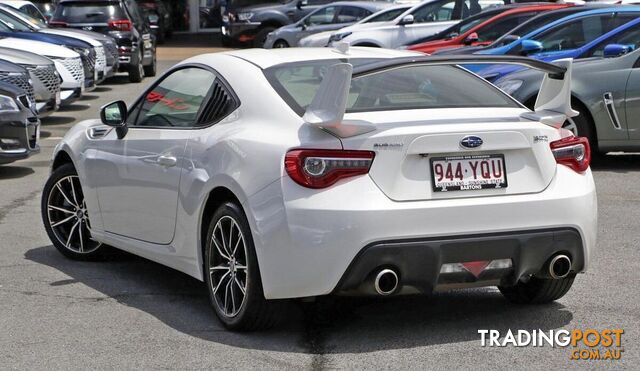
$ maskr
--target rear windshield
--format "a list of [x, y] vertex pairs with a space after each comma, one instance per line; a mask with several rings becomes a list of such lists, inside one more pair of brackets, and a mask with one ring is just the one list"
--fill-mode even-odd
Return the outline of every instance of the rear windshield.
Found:
[[[357, 77], [352, 80], [346, 112], [361, 112], [440, 108], [485, 107], [520, 107], [513, 100], [485, 81], [456, 66], [415, 65], [390, 69]], [[265, 74], [274, 88], [287, 104], [300, 115], [304, 114], [305, 109], [311, 102], [328, 67], [340, 61], [337, 60], [323, 60], [325, 61], [303, 62], [275, 66], [265, 70]], [[355, 65], [369, 62], [372, 60], [352, 60], [349, 62]]]
[[127, 17], [124, 11], [119, 4], [119, 2], [101, 1], [93, 1], [89, 2], [84, 1], [80, 2], [65, 2], [57, 6], [53, 20], [58, 21], [64, 21], [70, 23], [106, 23], [110, 20], [115, 19], [126, 19]]

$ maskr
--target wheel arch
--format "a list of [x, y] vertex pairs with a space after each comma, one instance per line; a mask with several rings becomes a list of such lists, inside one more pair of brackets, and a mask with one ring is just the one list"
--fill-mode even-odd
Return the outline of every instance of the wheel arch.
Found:
[[72, 164], [75, 168], [75, 165], [69, 153], [65, 150], [61, 150], [56, 153], [52, 163], [51, 170], [53, 171], [68, 163]]

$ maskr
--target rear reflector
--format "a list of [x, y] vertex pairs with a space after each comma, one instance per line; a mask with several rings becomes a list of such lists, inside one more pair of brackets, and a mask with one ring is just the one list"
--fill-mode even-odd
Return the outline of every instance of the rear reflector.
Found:
[[590, 146], [587, 138], [571, 136], [550, 143], [550, 146], [557, 163], [567, 166], [577, 172], [583, 172], [588, 169], [591, 159]]
[[448, 263], [441, 265], [440, 274], [461, 273], [468, 272], [477, 278], [485, 271], [490, 271], [508, 269], [512, 268], [513, 264], [511, 259], [496, 259], [498, 260], [486, 261], [460, 262], [461, 263]]
[[368, 173], [375, 154], [370, 151], [334, 150], [300, 149], [288, 151], [285, 157], [285, 168], [289, 176], [297, 183], [305, 187], [312, 188], [325, 188], [335, 184], [338, 180]]

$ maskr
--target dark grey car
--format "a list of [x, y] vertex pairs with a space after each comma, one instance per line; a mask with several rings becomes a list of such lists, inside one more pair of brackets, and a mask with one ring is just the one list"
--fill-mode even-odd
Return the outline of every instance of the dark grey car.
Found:
[[361, 20], [372, 14], [390, 6], [392, 3], [359, 1], [357, 2], [338, 2], [326, 5], [315, 10], [295, 23], [280, 28], [268, 34], [264, 44], [264, 48], [276, 48], [293, 47], [298, 46], [298, 42], [303, 38], [316, 33], [335, 30], [345, 27]]
[[[10, 163], [27, 157], [34, 153], [39, 152], [39, 121], [36, 114], [30, 106], [29, 98], [24, 90], [14, 85], [4, 82], [0, 82], [0, 165]], [[0, 62], [0, 70], [7, 70], [6, 62]]]
[[[588, 137], [594, 152], [627, 151], [640, 151], [640, 86], [640, 26], [634, 34], [626, 34], [626, 39], [608, 40], [594, 50], [592, 58], [578, 59], [573, 62], [572, 85], [572, 107], [581, 114], [565, 122], [565, 127], [578, 135]], [[531, 70], [526, 70], [509, 74], [494, 83], [499, 87], [527, 106], [532, 106], [535, 102], [543, 76]]]

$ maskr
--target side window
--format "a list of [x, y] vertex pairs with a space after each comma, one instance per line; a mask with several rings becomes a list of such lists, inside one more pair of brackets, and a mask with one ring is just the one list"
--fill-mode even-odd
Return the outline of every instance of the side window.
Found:
[[130, 14], [133, 19], [133, 22], [137, 24], [139, 26], [137, 27], [142, 26], [143, 22], [144, 22], [140, 14], [140, 12], [137, 5], [134, 1], [130, 0], [125, 2], [127, 10]]
[[358, 21], [370, 15], [371, 12], [363, 8], [356, 7], [352, 6], [343, 6], [339, 8], [339, 12], [338, 17], [336, 23], [353, 23]]
[[212, 72], [200, 68], [190, 67], [175, 71], [164, 79], [150, 91], [146, 95], [139, 104], [139, 107], [131, 112], [129, 125], [133, 127], [168, 127], [189, 128], [197, 126], [197, 118], [203, 104], [209, 93], [216, 78]]
[[333, 6], [330, 6], [319, 10], [307, 17], [305, 21], [305, 25], [310, 26], [318, 25], [322, 25], [334, 23], [334, 18], [336, 14], [337, 8]]
[[416, 10], [413, 14], [415, 23], [420, 23], [444, 21], [448, 21], [454, 19], [453, 16], [454, 9], [456, 4], [456, 0], [445, 0], [428, 4]]
[[597, 57], [604, 57], [604, 48], [610, 44], [614, 44], [633, 45], [633, 50], [637, 50], [640, 46], [640, 24], [638, 24], [606, 40], [598, 45], [594, 48], [592, 50], [588, 56]]
[[530, 12], [506, 17], [494, 23], [483, 29], [479, 30], [478, 34], [479, 38], [479, 41], [492, 41], [497, 39], [508, 32], [524, 22], [537, 14], [534, 12]]
[[543, 44], [543, 52], [557, 51], [562, 50], [579, 48], [592, 41], [602, 35], [622, 25], [630, 20], [626, 15], [605, 14], [605, 15], [592, 16], [579, 19], [546, 32], [543, 34], [533, 39], [539, 41]]

